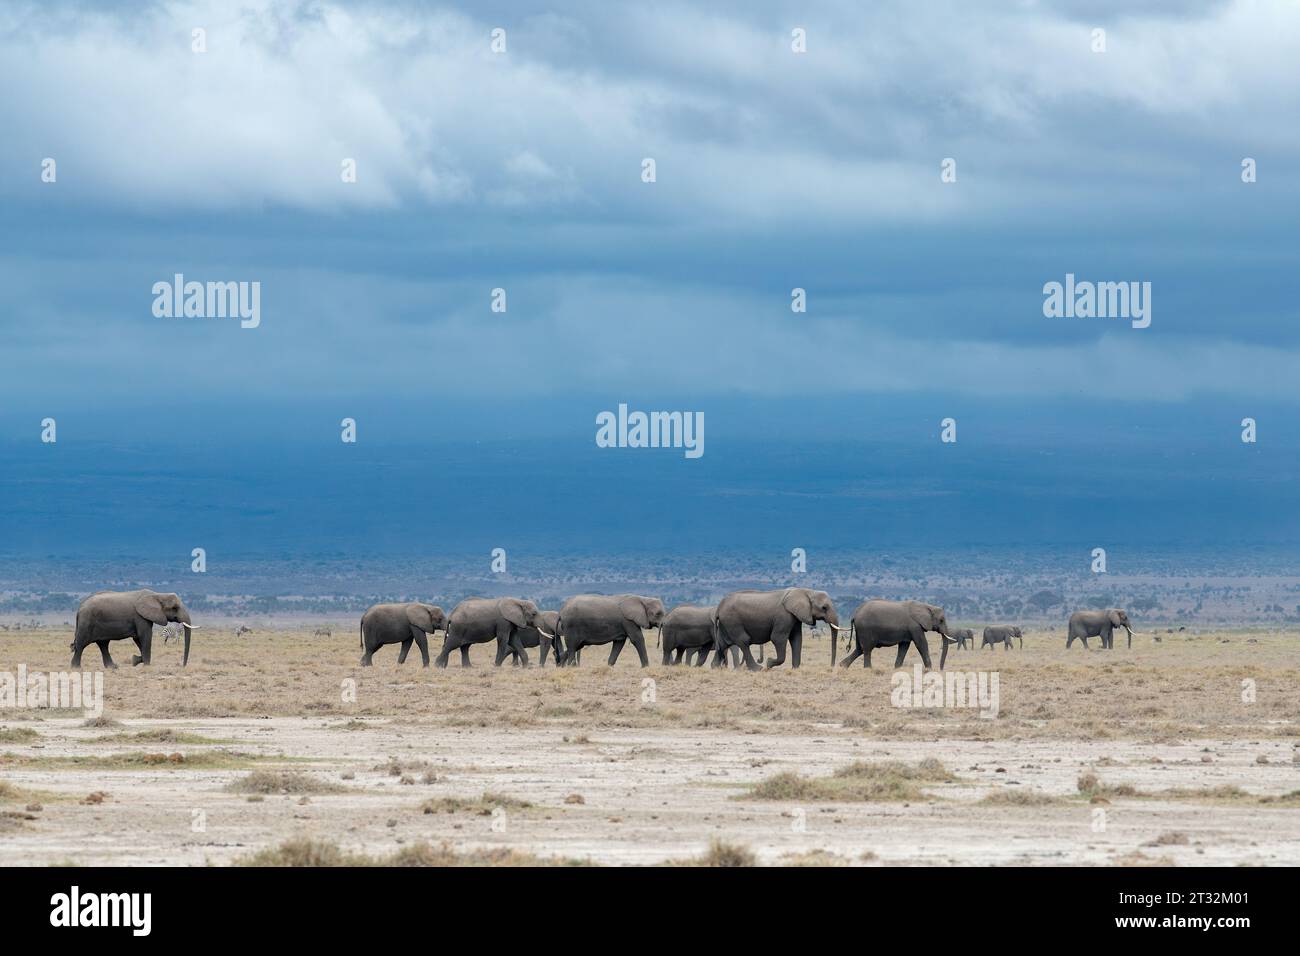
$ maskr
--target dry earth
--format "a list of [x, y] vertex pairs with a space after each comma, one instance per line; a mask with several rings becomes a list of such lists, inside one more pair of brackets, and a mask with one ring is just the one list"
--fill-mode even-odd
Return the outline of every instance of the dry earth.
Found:
[[[379, 859], [425, 843], [481, 859], [483, 849], [509, 847], [520, 857], [613, 864], [700, 861], [715, 839], [764, 863], [1177, 864], [1299, 864], [1300, 854], [1300, 634], [1234, 632], [1136, 637], [1133, 649], [1064, 651], [1062, 638], [1031, 633], [1023, 651], [955, 652], [948, 668], [997, 670], [1001, 706], [995, 719], [965, 708], [898, 709], [890, 703], [893, 652], [877, 651], [874, 669], [829, 670], [825, 641], [805, 649], [805, 668], [756, 674], [637, 665], [630, 647], [612, 671], [590, 650], [581, 669], [493, 669], [489, 648], [476, 648], [473, 669], [421, 670], [417, 656], [398, 667], [395, 647], [379, 651], [374, 668], [359, 668], [355, 635], [314, 636], [309, 627], [244, 636], [213, 628], [197, 631], [189, 669], [180, 669], [178, 649], [157, 643], [152, 668], [123, 667], [106, 675], [104, 719], [64, 711], [0, 709], [0, 864], [227, 864], [302, 837]], [[68, 664], [66, 629], [0, 635], [0, 672], [61, 670]], [[115, 658], [130, 662], [130, 642], [115, 643]]]

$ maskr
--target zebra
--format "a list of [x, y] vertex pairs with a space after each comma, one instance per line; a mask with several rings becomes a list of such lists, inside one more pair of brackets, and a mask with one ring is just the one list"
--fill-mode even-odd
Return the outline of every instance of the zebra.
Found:
[[253, 629], [251, 627], [240, 624], [235, 633], [236, 638], [245, 634], [249, 634], [253, 633]]
[[332, 637], [332, 630], [328, 627], [318, 627], [313, 631], [313, 636], [317, 636]]
[[169, 622], [162, 630], [164, 638], [164, 644], [170, 643], [174, 639], [179, 639], [182, 635], [184, 631], [184, 625], [179, 622]]

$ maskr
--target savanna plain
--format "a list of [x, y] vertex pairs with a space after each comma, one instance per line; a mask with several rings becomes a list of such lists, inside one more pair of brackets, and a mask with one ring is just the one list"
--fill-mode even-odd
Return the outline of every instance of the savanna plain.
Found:
[[[803, 667], [755, 673], [659, 665], [650, 631], [652, 665], [643, 671], [629, 647], [613, 669], [594, 647], [579, 668], [493, 667], [494, 646], [475, 647], [470, 668], [422, 669], [416, 652], [400, 667], [390, 646], [362, 669], [355, 630], [336, 627], [329, 637], [306, 625], [243, 634], [216, 625], [196, 632], [190, 665], [156, 635], [151, 667], [130, 667], [130, 641], [112, 645], [122, 669], [105, 674], [103, 715], [64, 710], [0, 709], [0, 865], [658, 864], [699, 865], [1300, 865], [1300, 634], [1273, 629], [1135, 635], [1132, 649], [1066, 648], [1062, 631], [1027, 631], [1023, 650], [951, 651], [948, 670], [997, 672], [998, 716], [956, 707], [900, 708], [891, 703], [892, 649], [876, 650], [873, 670], [831, 668], [828, 639], [806, 638]], [[71, 629], [50, 626], [4, 634], [0, 645], [0, 671], [67, 669]], [[100, 669], [92, 647], [86, 670]]]

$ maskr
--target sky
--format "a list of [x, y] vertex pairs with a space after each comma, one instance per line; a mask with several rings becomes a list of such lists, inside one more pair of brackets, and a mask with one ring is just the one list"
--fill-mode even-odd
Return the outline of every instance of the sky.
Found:
[[[1092, 531], [1188, 548], [1265, 539], [1286, 546], [1300, 529], [1289, 487], [1300, 445], [1297, 211], [1300, 207], [1300, 8], [1291, 2], [563, 3], [54, 3], [0, 7], [0, 457], [0, 516], [9, 554], [155, 552], [200, 536], [253, 552], [369, 545], [413, 551], [431, 543], [415, 520], [439, 521], [438, 546], [454, 549], [516, 533], [558, 547], [777, 547], [783, 522], [820, 522], [821, 540], [868, 546], [875, 539], [1081, 547]], [[703, 412], [708, 450], [695, 462], [670, 449], [596, 449], [595, 415], [618, 407]], [[260, 282], [261, 322], [155, 316], [152, 286], [179, 273], [194, 281]], [[1043, 315], [1044, 285], [1079, 280], [1151, 283], [1151, 323]], [[357, 446], [338, 441], [343, 417], [358, 421]], [[1259, 421], [1258, 444], [1241, 443], [1244, 417]], [[940, 443], [941, 420], [957, 420], [957, 444]], [[39, 442], [44, 418], [57, 420], [57, 445]], [[889, 504], [863, 512], [863, 486]], [[792, 289], [806, 290], [807, 312], [791, 311]], [[491, 311], [493, 289], [506, 290], [506, 312]]]

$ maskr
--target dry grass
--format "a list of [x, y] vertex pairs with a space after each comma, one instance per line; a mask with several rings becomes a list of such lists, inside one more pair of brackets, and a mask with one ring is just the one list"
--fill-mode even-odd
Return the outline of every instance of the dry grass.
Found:
[[837, 770], [829, 777], [806, 777], [790, 772], [780, 773], [755, 785], [743, 798], [795, 802], [908, 802], [928, 799], [921, 786], [952, 782], [957, 779], [937, 760], [931, 758], [914, 765], [890, 761], [878, 763], [855, 762]]
[[534, 806], [529, 802], [485, 790], [478, 798], [465, 798], [453, 796], [446, 796], [429, 799], [420, 805], [423, 814], [452, 813], [474, 813], [480, 815], [491, 815], [496, 809], [527, 810]]
[[347, 788], [305, 773], [290, 771], [257, 770], [228, 784], [226, 788], [229, 792], [260, 795], [274, 795], [281, 794], [306, 795], [327, 794], [344, 792]]
[[[423, 669], [411, 661], [397, 666], [393, 648], [379, 651], [372, 669], [358, 667], [359, 651], [347, 637], [317, 638], [309, 625], [271, 631], [260, 641], [237, 640], [221, 626], [200, 632], [188, 669], [164, 655], [150, 668], [121, 668], [105, 683], [106, 705], [114, 716], [94, 725], [111, 727], [113, 719], [266, 716], [326, 717], [359, 733], [374, 718], [420, 719], [446, 726], [566, 727], [594, 737], [604, 728], [733, 728], [771, 734], [806, 733], [811, 724], [840, 724], [861, 729], [879, 740], [1107, 739], [1164, 742], [1213, 736], [1219, 739], [1300, 737], [1294, 689], [1300, 682], [1300, 643], [1296, 634], [1219, 631], [1157, 642], [1139, 633], [1131, 650], [1065, 650], [1063, 636], [1031, 633], [1022, 652], [994, 656], [956, 650], [948, 656], [951, 669], [996, 667], [1000, 675], [1000, 716], [990, 721], [956, 708], [901, 713], [890, 704], [891, 654], [876, 653], [874, 669], [829, 669], [829, 649], [824, 639], [808, 639], [800, 671], [783, 668], [760, 674], [653, 665], [644, 674], [629, 653], [611, 670], [599, 654], [576, 669], [491, 667], [492, 648], [472, 648], [473, 668]], [[32, 671], [65, 668], [69, 629], [10, 633], [0, 651], [0, 670], [25, 662]], [[357, 680], [359, 705], [343, 704], [337, 690], [342, 676]], [[655, 706], [642, 703], [640, 678], [649, 675], [657, 681]], [[1256, 702], [1241, 701], [1241, 680], [1256, 681]]]
[[273, 848], [265, 849], [237, 860], [235, 865], [257, 867], [423, 867], [518, 866], [560, 866], [591, 865], [583, 861], [539, 857], [509, 848], [491, 848], [458, 851], [445, 843], [435, 847], [423, 842], [399, 849], [386, 857], [344, 852], [336, 844], [304, 837], [288, 840]]
[[[9, 752], [0, 754], [0, 767], [32, 769], [139, 770], [145, 769], [164, 770], [202, 770], [243, 769], [270, 759], [256, 754], [223, 750], [189, 752], [168, 752], [130, 751], [100, 756], [78, 754], [54, 755], [20, 755]], [[277, 761], [291, 758], [276, 757]]]
[[1066, 804], [1069, 801], [1065, 798], [1029, 788], [1015, 788], [1003, 788], [994, 790], [987, 794], [979, 801], [982, 805], [999, 806], [1034, 807]]
[[35, 730], [25, 727], [6, 727], [0, 729], [0, 743], [19, 744], [25, 744], [38, 740], [40, 736]]

